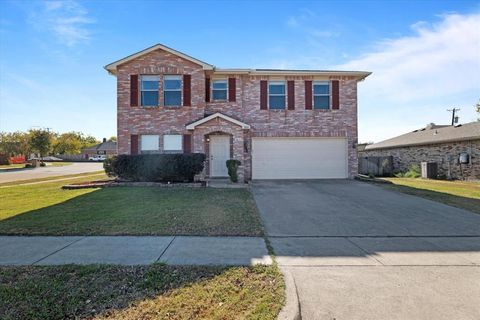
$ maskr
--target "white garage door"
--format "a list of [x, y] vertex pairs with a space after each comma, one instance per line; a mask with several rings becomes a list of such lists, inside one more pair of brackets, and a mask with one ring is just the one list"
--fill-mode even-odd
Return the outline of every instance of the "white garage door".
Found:
[[334, 178], [347, 178], [347, 150], [345, 138], [296, 138], [252, 138], [252, 171], [253, 179], [311, 179]]

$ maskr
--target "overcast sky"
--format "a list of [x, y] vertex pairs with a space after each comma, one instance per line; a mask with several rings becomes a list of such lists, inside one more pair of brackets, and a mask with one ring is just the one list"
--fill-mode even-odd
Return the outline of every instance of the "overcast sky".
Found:
[[147, 1], [100, 1], [0, 1], [0, 131], [27, 130], [32, 127], [47, 127], [58, 132], [77, 130], [102, 138], [116, 135], [116, 79], [105, 72], [104, 65], [157, 43], [161, 43], [219, 67], [345, 69], [372, 71], [372, 75], [359, 85], [359, 140], [377, 142], [424, 126], [430, 122], [446, 124], [451, 121], [446, 109], [460, 107], [460, 122], [465, 123], [477, 119], [473, 107], [480, 98], [480, 1], [474, 1], [274, 1], [209, 1], [173, 1], [169, 2]]

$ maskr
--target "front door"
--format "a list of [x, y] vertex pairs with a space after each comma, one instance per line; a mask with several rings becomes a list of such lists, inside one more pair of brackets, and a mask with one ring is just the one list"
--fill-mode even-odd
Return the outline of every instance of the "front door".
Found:
[[226, 161], [230, 159], [230, 136], [220, 135], [211, 135], [209, 144], [210, 162], [210, 177], [227, 177], [228, 173], [226, 165]]

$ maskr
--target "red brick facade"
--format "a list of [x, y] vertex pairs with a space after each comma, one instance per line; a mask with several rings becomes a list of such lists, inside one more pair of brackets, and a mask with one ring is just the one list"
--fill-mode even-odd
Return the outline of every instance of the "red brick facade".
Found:
[[[301, 72], [297, 75], [287, 72], [283, 75], [278, 72], [270, 74], [249, 74], [245, 72], [206, 70], [200, 65], [170, 52], [158, 49], [116, 66], [118, 118], [118, 154], [129, 154], [131, 149], [130, 142], [131, 135], [155, 134], [160, 136], [159, 143], [159, 153], [163, 149], [161, 136], [165, 134], [192, 134], [192, 151], [208, 153], [208, 135], [222, 133], [231, 135], [232, 147], [232, 157], [242, 162], [239, 174], [246, 180], [251, 179], [251, 137], [346, 137], [348, 142], [348, 177], [353, 177], [357, 172], [357, 86], [358, 76], [350, 75], [341, 76], [333, 74], [309, 75]], [[287, 110], [287, 103], [284, 110], [260, 110], [260, 80], [277, 80], [294, 81], [294, 110]], [[305, 82], [314, 80], [339, 81], [339, 110], [305, 109]], [[130, 75], [148, 75], [160, 75], [159, 107], [147, 108], [139, 106], [131, 106], [130, 91]], [[191, 106], [171, 107], [163, 107], [163, 74], [191, 75]], [[219, 78], [224, 79], [235, 78], [236, 92], [235, 102], [224, 101], [220, 102], [205, 102], [207, 76], [211, 79]], [[219, 112], [249, 125], [251, 129], [243, 129], [237, 125], [220, 118], [199, 125], [193, 130], [186, 130], [187, 125], [215, 112]], [[204, 174], [208, 175], [208, 166]]]

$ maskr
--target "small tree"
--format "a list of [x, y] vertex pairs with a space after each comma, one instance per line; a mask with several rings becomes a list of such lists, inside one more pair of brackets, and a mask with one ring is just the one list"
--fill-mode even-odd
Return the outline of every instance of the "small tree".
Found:
[[28, 155], [29, 151], [29, 137], [27, 133], [19, 131], [15, 132], [0, 132], [0, 154], [5, 154], [10, 156], [21, 155]]
[[31, 150], [38, 153], [41, 158], [48, 154], [51, 149], [52, 143], [52, 134], [50, 131], [43, 129], [33, 129], [29, 131], [30, 138], [29, 143]]

